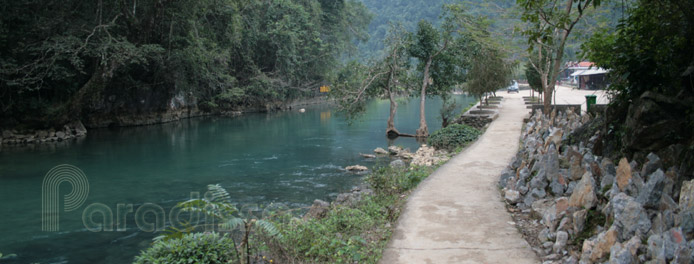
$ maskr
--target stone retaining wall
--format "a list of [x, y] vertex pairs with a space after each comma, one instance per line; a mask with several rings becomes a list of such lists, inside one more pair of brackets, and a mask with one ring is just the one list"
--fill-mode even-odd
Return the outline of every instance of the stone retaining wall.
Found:
[[643, 165], [625, 158], [616, 163], [606, 158], [594, 155], [591, 150], [598, 139], [597, 135], [577, 145], [565, 145], [566, 141], [575, 130], [590, 121], [590, 115], [579, 116], [571, 111], [542, 115], [539, 110], [527, 122], [522, 132], [521, 149], [512, 162], [502, 174], [499, 183], [509, 211], [513, 213], [516, 224], [545, 263], [691, 263], [694, 259], [694, 181], [684, 181], [681, 188], [676, 188], [681, 176], [675, 168], [664, 168], [657, 154], [649, 153]]

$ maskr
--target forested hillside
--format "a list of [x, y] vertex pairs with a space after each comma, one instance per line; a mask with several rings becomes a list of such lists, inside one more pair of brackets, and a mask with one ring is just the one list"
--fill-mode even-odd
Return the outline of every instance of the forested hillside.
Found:
[[31, 1], [3, 1], [0, 10], [0, 126], [10, 127], [20, 124], [35, 127], [55, 125], [72, 120], [98, 117], [106, 120], [119, 116], [195, 108], [205, 111], [230, 110], [262, 106], [268, 102], [299, 97], [311, 93], [337, 65], [341, 54], [353, 48], [358, 39], [365, 37], [370, 15], [362, 3], [349, 0], [305, 0], [259, 1], [224, 0], [175, 1], [100, 0]]
[[492, 30], [499, 32], [504, 29], [504, 36], [513, 37], [512, 31], [517, 21], [511, 12], [515, 4], [515, 0], [497, 0], [493, 1], [475, 0], [470, 1], [450, 0], [416, 0], [412, 1], [396, 0], [361, 0], [370, 11], [374, 13], [374, 17], [369, 26], [368, 31], [370, 37], [368, 41], [359, 45], [360, 51], [363, 58], [378, 56], [382, 55], [383, 45], [383, 41], [386, 35], [390, 23], [398, 23], [402, 24], [403, 28], [408, 31], [414, 31], [417, 25], [420, 20], [426, 20], [436, 25], [440, 25], [440, 17], [442, 10], [442, 6], [446, 4], [461, 3], [469, 10], [471, 15], [476, 15], [488, 18], [493, 21]]
[[[398, 0], [361, 0], [368, 9], [375, 14], [368, 28], [369, 40], [359, 45], [361, 59], [382, 56], [383, 42], [390, 23], [401, 23], [407, 31], [413, 31], [420, 20], [426, 20], [438, 25], [443, 4], [462, 4], [467, 9], [469, 14], [482, 17], [488, 19], [491, 24], [489, 29], [499, 43], [506, 47], [507, 51], [513, 53], [512, 59], [520, 59], [527, 56], [526, 45], [527, 37], [521, 35], [521, 30], [523, 25], [520, 20], [521, 14], [515, 0], [494, 0], [490, 1], [480, 0], [416, 0], [412, 1]], [[614, 28], [619, 19], [623, 17], [626, 8], [633, 4], [633, 0], [623, 1], [606, 1], [600, 9], [588, 11], [585, 18], [577, 26], [567, 45], [566, 60], [579, 60], [581, 55], [580, 45], [599, 28]]]

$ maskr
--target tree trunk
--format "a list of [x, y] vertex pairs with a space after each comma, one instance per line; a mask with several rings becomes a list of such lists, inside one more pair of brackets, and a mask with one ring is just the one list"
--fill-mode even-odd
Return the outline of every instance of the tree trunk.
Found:
[[387, 90], [389, 96], [390, 104], [390, 115], [387, 124], [386, 134], [388, 138], [394, 138], [399, 136], [400, 134], [394, 125], [394, 118], [396, 114], [398, 105], [394, 98], [394, 96], [391, 91], [389, 86]]
[[549, 114], [551, 111], [551, 107], [553, 88], [547, 87], [547, 90], [545, 90], [544, 95], [544, 112], [545, 114]]
[[[549, 114], [552, 96], [555, 91], [554, 91], [558, 74], [559, 74], [560, 64], [562, 60], [565, 46], [566, 42], [571, 31], [573, 27], [573, 25], [565, 29], [561, 29], [562, 33], [560, 42], [559, 46], [557, 50], [557, 55], [553, 59], [553, 64], [549, 73], [550, 75], [546, 77], [548, 84], [545, 91], [545, 113]], [[565, 11], [566, 15], [570, 15], [573, 3], [573, 0], [566, 0], [567, 6], [566, 4]], [[582, 12], [577, 19], [576, 17], [576, 22], [582, 16]]]
[[433, 58], [429, 57], [425, 66], [424, 71], [423, 82], [421, 91], [420, 106], [420, 125], [416, 132], [416, 137], [424, 138], [429, 136], [428, 127], [426, 123], [425, 112], [426, 90], [428, 85], [429, 79], [429, 71]]
[[541, 74], [540, 79], [541, 77], [542, 90], [544, 95], [543, 102], [543, 106], [544, 104], [543, 110], [544, 114], [546, 114], [550, 113], [551, 109], [551, 102], [552, 88], [550, 88], [550, 84], [548, 84], [548, 74]]

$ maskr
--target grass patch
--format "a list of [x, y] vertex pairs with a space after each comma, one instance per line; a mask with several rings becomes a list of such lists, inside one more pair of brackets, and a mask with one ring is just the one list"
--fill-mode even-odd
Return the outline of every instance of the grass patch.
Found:
[[380, 168], [366, 178], [374, 190], [374, 194], [367, 196], [354, 207], [337, 206], [332, 209], [325, 218], [319, 219], [301, 220], [290, 215], [276, 215], [273, 219], [283, 236], [269, 247], [271, 254], [282, 263], [375, 263], [379, 260], [388, 241], [392, 234], [392, 229], [400, 214], [401, 209], [409, 193], [436, 168], [415, 167], [406, 169]]

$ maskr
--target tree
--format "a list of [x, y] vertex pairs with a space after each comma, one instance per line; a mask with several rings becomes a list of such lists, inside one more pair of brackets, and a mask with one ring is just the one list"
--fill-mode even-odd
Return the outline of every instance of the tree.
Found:
[[504, 50], [498, 39], [493, 38], [488, 29], [492, 22], [482, 17], [472, 17], [475, 19], [468, 19], [467, 25], [462, 33], [469, 39], [465, 48], [467, 51], [465, 55], [469, 62], [468, 78], [465, 87], [468, 92], [476, 97], [482, 102], [482, 97], [508, 86], [510, 84], [513, 72], [513, 65], [508, 58], [508, 52]]
[[525, 76], [531, 89], [531, 91], [539, 93], [541, 98], [541, 96], [543, 87], [542, 86], [542, 80], [540, 79], [540, 75], [537, 71], [532, 65], [533, 64], [529, 61], [528, 61], [525, 66]]
[[416, 131], [416, 137], [428, 137], [429, 134], [425, 114], [425, 107], [428, 85], [433, 84], [433, 80], [430, 75], [430, 70], [434, 59], [447, 49], [452, 37], [452, 29], [443, 29], [440, 33], [429, 21], [421, 20], [418, 25], [416, 34], [411, 36], [412, 42], [408, 49], [408, 53], [419, 61], [418, 69], [422, 74], [422, 82], [420, 90], [420, 122], [419, 127]]
[[511, 80], [512, 70], [512, 66], [506, 59], [502, 52], [492, 46], [478, 46], [476, 51], [472, 57], [472, 64], [468, 75], [470, 76], [466, 86], [469, 93], [477, 97], [483, 103], [482, 97], [508, 86]]
[[562, 60], [569, 35], [585, 13], [586, 10], [592, 6], [595, 7], [600, 4], [600, 0], [517, 0], [517, 2], [523, 9], [523, 13], [521, 19], [529, 25], [522, 33], [528, 37], [529, 51], [536, 54], [538, 59], [537, 62], [530, 61], [533, 68], [539, 73], [544, 95], [544, 108], [545, 112], [549, 112], [551, 107], [551, 100]]
[[398, 105], [395, 98], [398, 93], [405, 92], [404, 86], [408, 83], [400, 80], [408, 80], [409, 58], [406, 53], [405, 33], [401, 25], [392, 25], [385, 42], [386, 52], [385, 58], [374, 62], [368, 67], [354, 61], [349, 63], [337, 76], [333, 82], [335, 88], [331, 95], [337, 102], [343, 112], [347, 113], [349, 118], [362, 113], [365, 109], [365, 103], [371, 98], [388, 98], [390, 102], [390, 114], [387, 122], [386, 135], [390, 138], [413, 135], [401, 133], [395, 128], [394, 121]]

